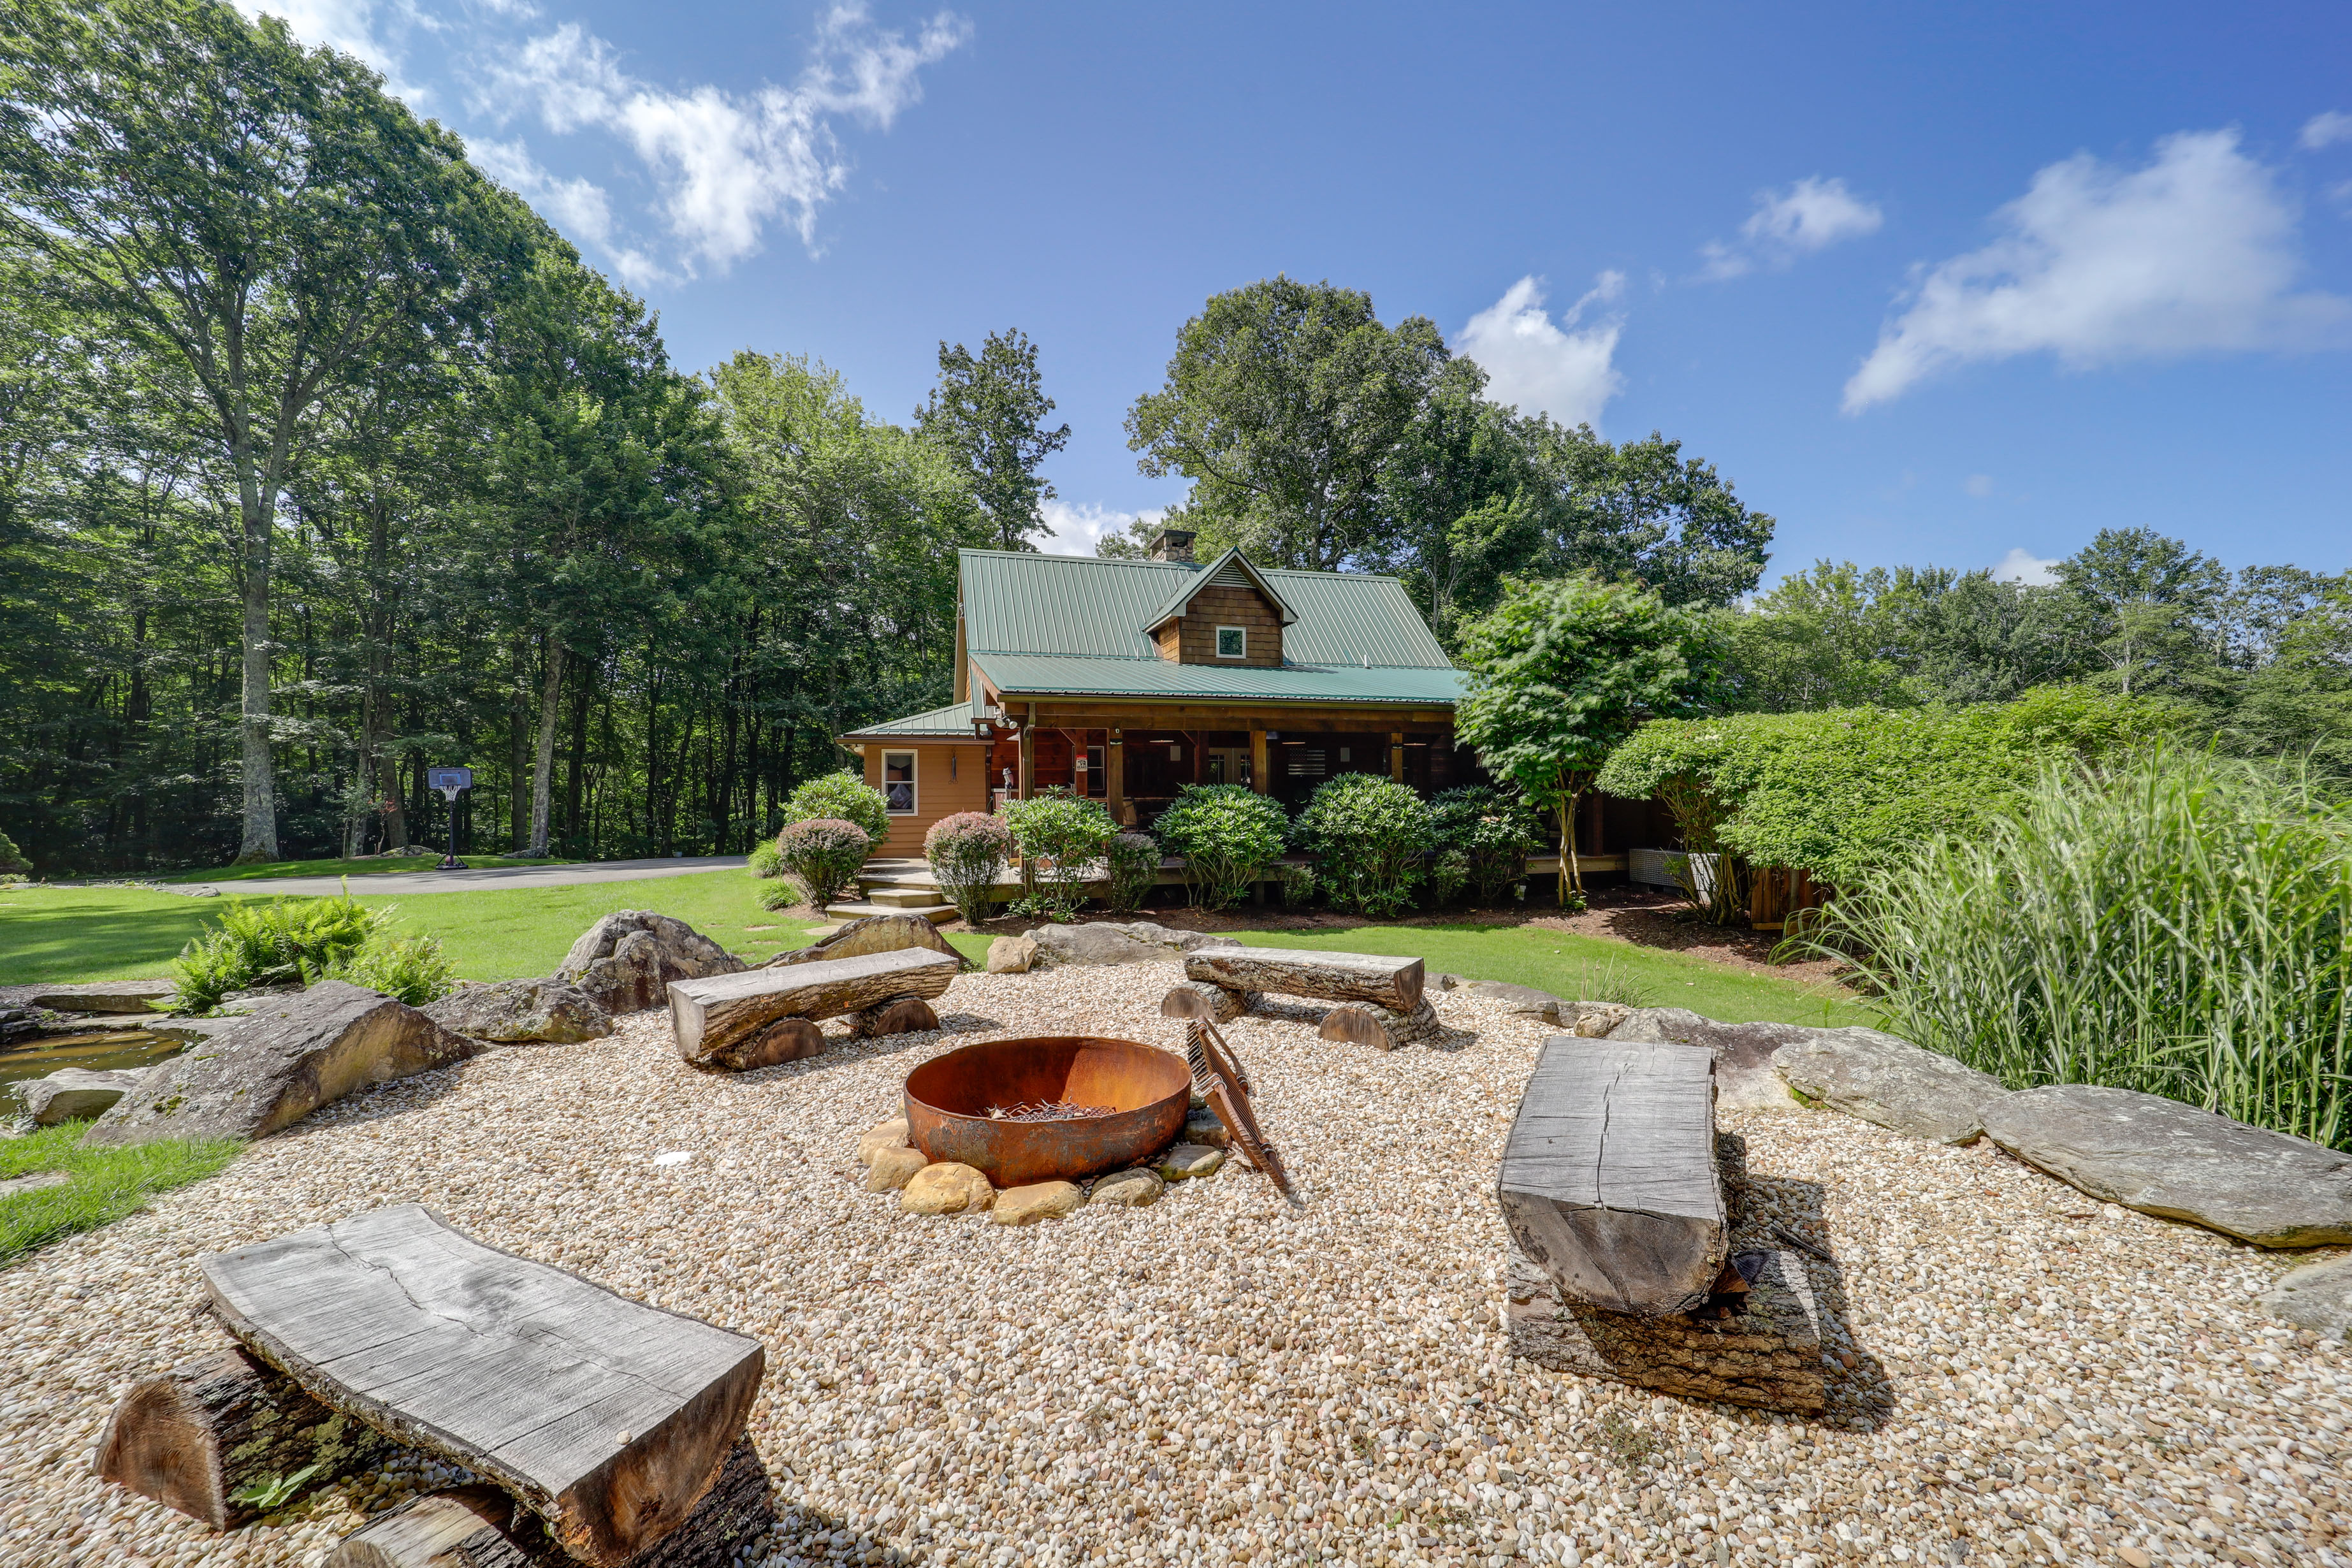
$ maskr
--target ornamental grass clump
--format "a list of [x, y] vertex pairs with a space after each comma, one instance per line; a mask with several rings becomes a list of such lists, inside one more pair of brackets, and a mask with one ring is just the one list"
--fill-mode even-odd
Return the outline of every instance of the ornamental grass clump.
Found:
[[784, 803], [783, 816], [787, 826], [814, 820], [830, 819], [849, 821], [866, 831], [871, 845], [879, 846], [888, 835], [887, 801], [882, 793], [847, 770], [809, 780], [794, 789]]
[[1412, 907], [1414, 890], [1424, 876], [1426, 857], [1433, 847], [1431, 810], [1412, 789], [1401, 783], [1370, 774], [1349, 773], [1321, 784], [1297, 819], [1295, 837], [1315, 858], [1334, 906], [1374, 918], [1394, 916]]
[[[1441, 864], [1448, 853], [1458, 853], [1466, 863], [1463, 875], [1481, 905], [1499, 904], [1515, 886], [1525, 883], [1528, 856], [1544, 842], [1532, 812], [1515, 793], [1489, 785], [1470, 785], [1445, 791], [1430, 801], [1431, 835], [1439, 847], [1439, 862], [1433, 862], [1433, 880], [1444, 880]], [[1451, 896], [1441, 889], [1440, 902]]]
[[837, 900], [854, 882], [877, 839], [861, 824], [845, 819], [821, 817], [793, 823], [780, 833], [776, 845], [785, 870], [809, 906], [819, 910]]
[[1222, 910], [1239, 900], [1279, 859], [1285, 847], [1288, 821], [1279, 804], [1246, 787], [1234, 784], [1195, 785], [1181, 786], [1174, 803], [1154, 822], [1155, 833], [1163, 846], [1184, 859], [1189, 895], [1202, 909]]
[[1000, 808], [1022, 859], [1024, 897], [1016, 906], [1020, 912], [1062, 922], [1070, 920], [1086, 901], [1087, 883], [1098, 874], [1097, 867], [1118, 826], [1105, 806], [1055, 785], [1024, 800], [1009, 800]]
[[1013, 834], [1002, 819], [983, 813], [965, 812], [950, 815], [932, 826], [925, 838], [925, 858], [939, 886], [966, 922], [976, 926], [987, 918], [993, 902], [991, 892], [1001, 879], [1015, 847]]
[[1902, 863], [1863, 872], [1791, 949], [1853, 954], [1895, 1032], [1994, 1074], [2014, 1089], [2049, 1083], [2093, 1083], [2159, 1094], [2341, 1150], [2352, 1142], [2352, 816], [2327, 802], [2302, 767], [2231, 762], [2196, 752], [2159, 749], [2105, 771], [2081, 763], [2051, 764], [2006, 812], [1965, 832], [1940, 835]]

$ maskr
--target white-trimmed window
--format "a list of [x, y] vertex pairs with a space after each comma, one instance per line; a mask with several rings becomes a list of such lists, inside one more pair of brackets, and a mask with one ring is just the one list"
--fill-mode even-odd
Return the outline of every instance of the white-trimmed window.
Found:
[[883, 754], [882, 773], [882, 791], [885, 795], [887, 812], [891, 815], [912, 815], [917, 812], [916, 752], [886, 751]]
[[1232, 626], [1220, 626], [1215, 628], [1215, 656], [1220, 658], [1241, 659], [1246, 658], [1246, 627]]

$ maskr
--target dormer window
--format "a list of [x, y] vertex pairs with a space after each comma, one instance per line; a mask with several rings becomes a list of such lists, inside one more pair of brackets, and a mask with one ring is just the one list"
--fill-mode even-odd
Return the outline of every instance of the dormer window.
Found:
[[1246, 627], [1230, 626], [1220, 626], [1215, 628], [1215, 656], [1222, 659], [1246, 659]]

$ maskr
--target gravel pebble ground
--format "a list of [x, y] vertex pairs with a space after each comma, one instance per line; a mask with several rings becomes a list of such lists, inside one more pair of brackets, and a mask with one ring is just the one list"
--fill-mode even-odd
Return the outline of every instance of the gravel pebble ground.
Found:
[[1509, 1116], [1545, 1028], [1463, 995], [1438, 997], [1445, 1038], [1386, 1056], [1319, 1042], [1307, 1008], [1243, 1019], [1228, 1032], [1258, 1082], [1260, 1113], [1306, 1198], [1295, 1211], [1236, 1163], [1142, 1209], [1097, 1205], [1030, 1227], [900, 1215], [894, 1194], [864, 1191], [856, 1140], [896, 1110], [902, 1075], [930, 1054], [988, 1034], [1099, 1032], [1177, 1046], [1154, 971], [1129, 968], [961, 978], [939, 1005], [943, 1033], [835, 1045], [824, 1057], [728, 1079], [681, 1065], [656, 1013], [590, 1045], [509, 1049], [352, 1099], [250, 1150], [228, 1172], [0, 1274], [0, 1563], [310, 1565], [365, 1517], [449, 1472], [415, 1462], [338, 1486], [226, 1537], [90, 1478], [88, 1459], [109, 1407], [129, 1384], [198, 1350], [196, 1255], [394, 1201], [424, 1201], [484, 1240], [762, 1339], [771, 1361], [751, 1429], [788, 1510], [766, 1562], [961, 1564], [1657, 1563], [2319, 1563], [2352, 1566], [2345, 1462], [2352, 1456], [2352, 1349], [2309, 1342], [2264, 1315], [2253, 1297], [2296, 1261], [2097, 1204], [1990, 1150], [1930, 1147], [1828, 1112], [1726, 1112], [1746, 1146], [1750, 1228], [1778, 1224], [1835, 1254], [1815, 1278], [1834, 1319], [1832, 1407], [1813, 1422], [1669, 1399], [1515, 1363], [1496, 1331], [1505, 1237], [1490, 1188]]

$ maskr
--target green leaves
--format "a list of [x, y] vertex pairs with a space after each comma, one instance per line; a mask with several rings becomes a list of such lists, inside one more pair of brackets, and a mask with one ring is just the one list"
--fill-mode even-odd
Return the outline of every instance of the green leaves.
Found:
[[1240, 784], [1182, 785], [1174, 803], [1154, 822], [1155, 832], [1162, 845], [1184, 858], [1192, 896], [1204, 910], [1221, 910], [1237, 902], [1279, 858], [1285, 849], [1288, 820], [1279, 804]]
[[868, 835], [871, 846], [880, 844], [888, 833], [887, 798], [856, 773], [844, 770], [806, 781], [794, 789], [784, 804], [783, 814], [786, 825], [821, 818], [843, 819], [855, 824]]
[[962, 345], [939, 344], [940, 382], [917, 414], [916, 430], [953, 455], [970, 477], [973, 495], [996, 531], [999, 547], [1007, 550], [1029, 549], [1028, 537], [1046, 531], [1040, 504], [1056, 493], [1036, 472], [1044, 459], [1067, 444], [1068, 424], [1048, 430], [1043, 423], [1056, 405], [1043, 393], [1036, 347], [1018, 330], [991, 333], [976, 357]]
[[1431, 808], [1407, 785], [1373, 774], [1350, 773], [1336, 776], [1319, 786], [1297, 817], [1294, 837], [1317, 858], [1319, 875], [1335, 906], [1378, 919], [1398, 915], [1412, 906], [1413, 892], [1423, 878], [1425, 858], [1433, 846]]

